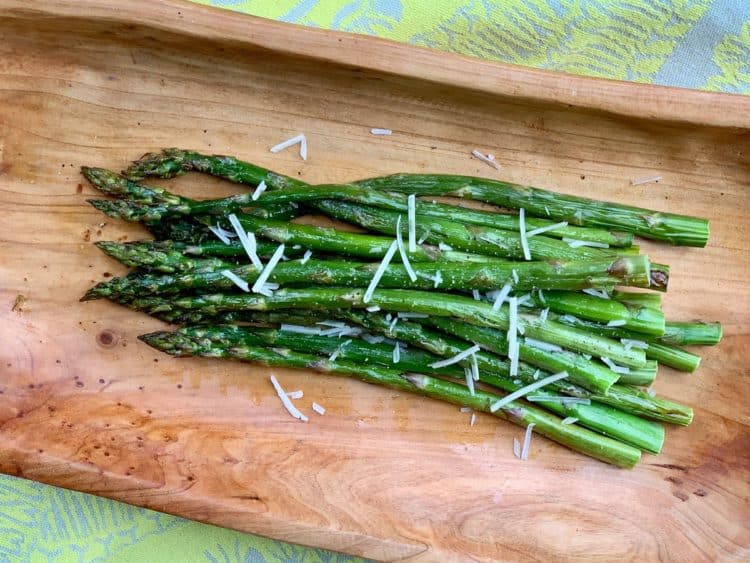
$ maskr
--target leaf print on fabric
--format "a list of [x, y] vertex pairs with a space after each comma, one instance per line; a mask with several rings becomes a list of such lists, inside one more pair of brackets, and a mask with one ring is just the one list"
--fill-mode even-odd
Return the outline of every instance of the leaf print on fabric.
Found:
[[332, 29], [376, 35], [381, 34], [386, 31], [392, 31], [394, 27], [402, 18], [402, 7], [401, 0], [354, 0], [345, 5], [338, 11], [331, 24]]
[[709, 89], [738, 93], [750, 94], [750, 20], [743, 25], [739, 35], [727, 35], [716, 47], [713, 54], [713, 61], [721, 72], [708, 80], [705, 87]]
[[0, 561], [75, 560], [90, 562], [108, 561], [117, 552], [148, 537], [160, 534], [183, 521], [168, 515], [111, 501], [106, 499], [64, 490], [17, 478], [5, 477], [0, 482]]
[[432, 31], [413, 36], [411, 41], [417, 44], [507, 62], [580, 74], [644, 82], [649, 81], [673, 50], [679, 40], [704, 13], [710, 4], [710, 0], [621, 0], [617, 2], [602, 0], [473, 0], [456, 10], [451, 17]]

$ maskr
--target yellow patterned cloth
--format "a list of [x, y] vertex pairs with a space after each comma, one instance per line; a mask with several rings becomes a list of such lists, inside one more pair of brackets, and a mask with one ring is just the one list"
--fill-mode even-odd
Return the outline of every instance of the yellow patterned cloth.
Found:
[[[437, 49], [530, 66], [587, 75], [737, 93], [750, 93], [750, 0], [198, 0], [203, 3], [297, 24], [375, 35]], [[296, 562], [351, 561], [349, 557], [212, 527], [102, 499], [0, 475], [0, 561], [158, 562], [167, 561], [220, 563], [282, 561]]]

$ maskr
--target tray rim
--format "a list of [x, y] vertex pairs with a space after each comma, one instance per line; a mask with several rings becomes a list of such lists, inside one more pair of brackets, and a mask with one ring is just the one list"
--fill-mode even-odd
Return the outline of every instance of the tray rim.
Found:
[[0, 0], [0, 18], [29, 19], [73, 18], [106, 21], [117, 24], [136, 25], [217, 42], [230, 42], [275, 51], [281, 54], [425, 81], [497, 96], [523, 99], [533, 103], [549, 103], [606, 112], [620, 116], [719, 127], [750, 128], [750, 95], [713, 92], [576, 75], [480, 59], [421, 47], [372, 36], [314, 28], [271, 20], [226, 9], [205, 6], [185, 0], [133, 0], [123, 3], [112, 0], [49, 0], [43, 3], [29, 3], [23, 0]]

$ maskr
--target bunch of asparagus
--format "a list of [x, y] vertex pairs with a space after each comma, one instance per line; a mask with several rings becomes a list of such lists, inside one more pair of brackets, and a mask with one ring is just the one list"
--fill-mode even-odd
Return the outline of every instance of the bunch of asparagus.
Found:
[[[156, 240], [96, 243], [104, 252], [136, 270], [92, 287], [82, 300], [105, 298], [183, 327], [175, 331], [142, 335], [143, 342], [172, 355], [219, 357], [349, 376], [375, 384], [432, 397], [507, 419], [582, 453], [621, 467], [633, 467], [644, 452], [659, 453], [665, 440], [663, 423], [686, 425], [692, 421], [692, 408], [655, 396], [649, 389], [661, 364], [691, 373], [701, 360], [682, 346], [716, 344], [722, 336], [719, 323], [665, 321], [660, 298], [669, 285], [669, 268], [640, 254], [633, 235], [684, 245], [705, 246], [709, 227], [705, 220], [559, 194], [503, 182], [459, 176], [402, 174], [341, 185], [313, 186], [228, 156], [212, 156], [171, 148], [134, 162], [122, 175], [98, 168], [83, 168], [83, 174], [96, 188], [115, 199], [90, 200], [91, 204], [111, 217], [140, 222], [152, 232]], [[222, 199], [195, 200], [137, 183], [149, 176], [169, 178], [194, 170], [248, 186], [253, 190]], [[313, 213], [361, 228], [361, 232], [316, 226], [292, 220]], [[432, 197], [466, 198], [503, 207], [487, 211]]]

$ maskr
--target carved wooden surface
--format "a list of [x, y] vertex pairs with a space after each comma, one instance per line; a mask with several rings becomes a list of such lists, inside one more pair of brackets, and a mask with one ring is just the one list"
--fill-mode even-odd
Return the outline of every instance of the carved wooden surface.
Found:
[[[750, 99], [612, 83], [479, 62], [360, 37], [305, 30], [175, 2], [45, 2], [39, 6], [0, 0], [0, 371], [0, 471], [267, 536], [384, 559], [616, 559], [712, 560], [749, 557], [750, 296], [748, 238], [750, 222]], [[236, 155], [311, 182], [335, 182], [400, 171], [436, 171], [484, 175], [712, 219], [712, 239], [704, 251], [643, 244], [658, 261], [672, 264], [672, 282], [664, 307], [674, 319], [710, 318], [724, 322], [726, 337], [719, 347], [703, 350], [703, 367], [693, 376], [662, 369], [655, 390], [697, 408], [692, 427], [669, 429], [663, 455], [645, 457], [634, 471], [615, 470], [535, 436], [527, 463], [513, 458], [511, 443], [522, 430], [482, 414], [473, 428], [457, 408], [339, 378], [288, 370], [273, 370], [287, 389], [304, 389], [303, 409], [315, 400], [328, 410], [305, 425], [286, 415], [267, 378], [269, 370], [226, 362], [166, 358], [137, 341], [135, 336], [163, 325], [106, 302], [77, 302], [90, 284], [125, 271], [90, 244], [97, 240], [131, 240], [144, 235], [138, 228], [106, 219], [84, 202], [94, 194], [77, 173], [81, 164], [119, 168], [146, 151], [174, 145]], [[232, 193], [231, 187], [204, 177], [189, 176], [168, 183], [181, 193], [198, 196]], [[305, 164], [291, 150], [271, 156], [268, 147], [299, 132], [307, 133], [310, 157]], [[468, 156], [473, 148], [496, 154], [503, 167], [498, 173]], [[655, 174], [664, 176], [660, 183], [631, 187], [630, 180]], [[372, 137], [370, 127], [391, 127], [392, 137]], [[27, 299], [12, 310], [19, 293]]]

